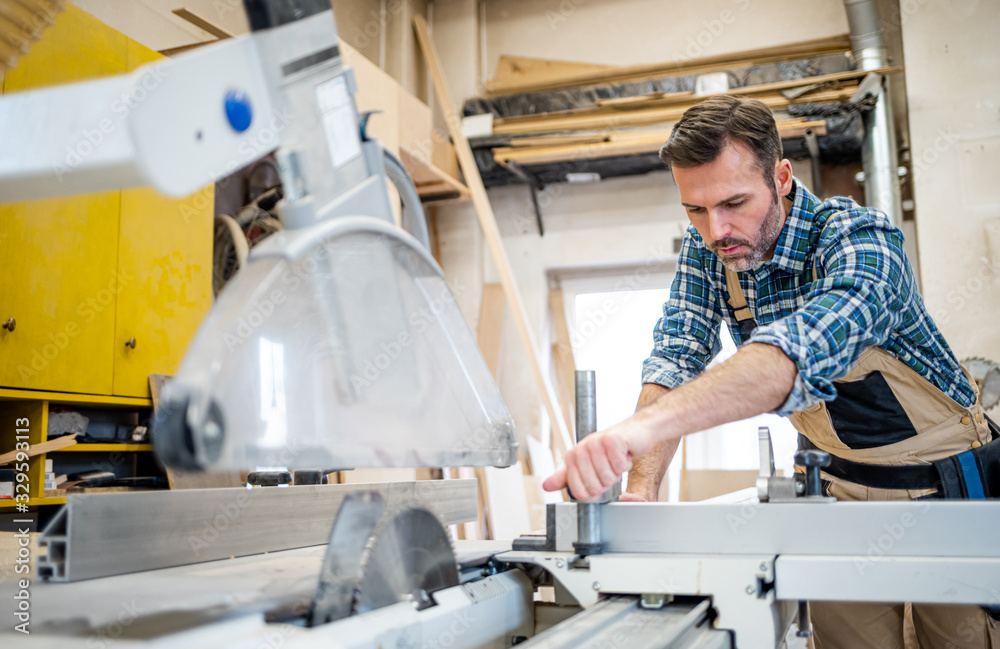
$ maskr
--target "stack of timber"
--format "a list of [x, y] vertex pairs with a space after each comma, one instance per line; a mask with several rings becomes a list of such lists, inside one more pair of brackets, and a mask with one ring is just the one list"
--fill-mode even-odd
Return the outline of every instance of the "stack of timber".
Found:
[[860, 83], [871, 71], [885, 76], [902, 71], [897, 66], [868, 71], [848, 69], [849, 39], [847, 35], [731, 55], [674, 63], [621, 67], [501, 56], [495, 79], [487, 84], [487, 96], [466, 102], [465, 115], [489, 112], [494, 114], [492, 135], [471, 140], [480, 170], [487, 187], [528, 181], [538, 186], [552, 182], [563, 182], [573, 173], [602, 178], [640, 174], [663, 168], [656, 155], [684, 111], [706, 98], [693, 92], [699, 74], [725, 71], [731, 87], [722, 94], [750, 97], [763, 101], [774, 113], [787, 155], [798, 158], [807, 155], [806, 136], [818, 138], [821, 151], [840, 163], [859, 156], [861, 130], [859, 108], [850, 102]]

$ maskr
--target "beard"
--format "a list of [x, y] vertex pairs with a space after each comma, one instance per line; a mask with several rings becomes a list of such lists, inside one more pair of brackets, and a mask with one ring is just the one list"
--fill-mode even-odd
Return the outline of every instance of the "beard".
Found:
[[[768, 252], [779, 234], [781, 217], [781, 207], [777, 196], [776, 189], [772, 188], [772, 202], [757, 234], [753, 240], [730, 238], [719, 240], [710, 245], [710, 249], [720, 260], [726, 268], [738, 272], [754, 271], [762, 265], [764, 257]], [[719, 251], [738, 245], [744, 246], [747, 250], [731, 255], [724, 255]]]

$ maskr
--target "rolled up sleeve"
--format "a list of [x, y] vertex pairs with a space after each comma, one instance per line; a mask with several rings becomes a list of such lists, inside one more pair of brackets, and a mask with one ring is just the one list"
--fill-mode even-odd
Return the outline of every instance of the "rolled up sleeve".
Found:
[[717, 297], [702, 264], [698, 248], [690, 229], [684, 238], [669, 298], [663, 308], [663, 315], [658, 321], [653, 331], [654, 347], [649, 357], [643, 362], [642, 383], [655, 383], [671, 389], [689, 381], [700, 373], [720, 348], [719, 333], [722, 315], [717, 305]]
[[775, 412], [782, 416], [803, 410], [823, 400], [833, 400], [837, 395], [833, 382], [846, 374], [866, 347], [882, 345], [899, 323], [906, 304], [914, 290], [912, 273], [905, 272], [907, 266], [901, 233], [887, 223], [854, 227], [847, 213], [842, 219], [832, 218], [825, 231], [833, 233], [825, 240], [821, 239], [815, 258], [819, 262], [820, 279], [813, 282], [804, 303], [789, 315], [757, 328], [747, 342], [768, 344], [780, 348], [796, 365], [798, 371], [792, 391], [787, 399]]

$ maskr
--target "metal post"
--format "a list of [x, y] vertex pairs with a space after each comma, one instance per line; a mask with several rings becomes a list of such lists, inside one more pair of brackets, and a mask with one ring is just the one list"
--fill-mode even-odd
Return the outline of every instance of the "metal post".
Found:
[[[902, 213], [898, 174], [898, 156], [891, 102], [888, 87], [883, 85], [874, 108], [863, 114], [864, 134], [862, 153], [865, 176], [865, 189], [866, 203], [885, 212], [894, 226], [901, 227]], [[860, 69], [872, 70], [888, 65], [888, 56], [882, 33], [875, 0], [844, 0], [852, 42], [852, 54]]]
[[596, 431], [596, 373], [592, 370], [576, 370], [575, 378], [576, 443], [580, 443], [586, 436]]
[[[603, 493], [597, 503], [577, 503], [578, 531], [578, 540], [574, 544], [575, 551], [582, 556], [601, 553], [605, 544], [601, 541], [600, 504], [617, 500], [621, 490], [620, 482]], [[593, 370], [578, 371], [575, 374], [576, 442], [580, 443], [586, 436], [596, 431], [596, 376]]]

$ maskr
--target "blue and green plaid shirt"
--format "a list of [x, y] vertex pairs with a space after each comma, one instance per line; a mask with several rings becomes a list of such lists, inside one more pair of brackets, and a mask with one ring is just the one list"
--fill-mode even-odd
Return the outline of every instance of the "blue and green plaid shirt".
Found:
[[[684, 237], [669, 299], [654, 330], [654, 349], [643, 365], [642, 381], [674, 388], [697, 376], [720, 350], [720, 323], [725, 319], [738, 346], [751, 342], [777, 346], [795, 363], [799, 371], [789, 397], [775, 413], [786, 415], [837, 396], [833, 381], [845, 375], [865, 348], [878, 345], [965, 407], [974, 404], [976, 394], [951, 350], [925, 308], [903, 246], [903, 235], [880, 210], [862, 207], [850, 199], [841, 197], [820, 201], [795, 178], [791, 196], [793, 204], [778, 239], [773, 258], [754, 271], [738, 273], [745, 298], [759, 326], [748, 336], [741, 330], [729, 306], [724, 266], [691, 226]], [[812, 282], [812, 262], [818, 263], [818, 281]]]

